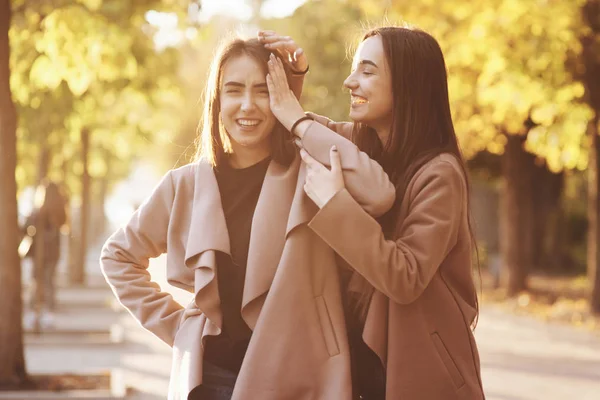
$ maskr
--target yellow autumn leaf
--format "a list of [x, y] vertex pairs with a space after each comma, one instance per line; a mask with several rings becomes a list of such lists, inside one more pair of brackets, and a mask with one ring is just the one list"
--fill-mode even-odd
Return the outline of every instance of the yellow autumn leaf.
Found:
[[85, 6], [90, 10], [92, 11], [96, 11], [100, 8], [102, 4], [102, 0], [77, 0], [77, 1]]
[[62, 80], [62, 77], [59, 71], [47, 56], [41, 54], [34, 62], [30, 71], [29, 78], [32, 84], [36, 87], [42, 89], [47, 88], [53, 90], [57, 88]]

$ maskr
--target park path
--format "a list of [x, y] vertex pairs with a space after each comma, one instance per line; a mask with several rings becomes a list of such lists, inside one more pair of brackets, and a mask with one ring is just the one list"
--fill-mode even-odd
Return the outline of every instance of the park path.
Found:
[[[512, 315], [493, 305], [483, 304], [479, 323], [475, 332], [482, 364], [482, 377], [487, 400], [600, 400], [600, 336], [567, 326], [546, 323], [523, 316]], [[166, 398], [171, 359], [170, 348], [139, 326], [130, 315], [118, 307], [113, 313], [98, 308], [98, 303], [109, 303], [112, 296], [102, 278], [97, 261], [101, 243], [91, 249], [87, 265], [88, 280], [93, 289], [62, 289], [59, 293], [59, 303], [65, 304], [62, 314], [57, 316], [57, 323], [62, 323], [65, 329], [70, 329], [69, 324], [87, 327], [93, 331], [104, 325], [118, 324], [126, 341], [112, 345], [104, 343], [79, 346], [70, 343], [61, 345], [41, 343], [26, 345], [27, 366], [31, 373], [84, 371], [118, 367], [123, 373], [127, 385], [135, 389], [131, 399], [157, 400]], [[165, 264], [167, 259], [163, 256], [151, 261], [150, 272], [163, 289], [172, 293], [181, 304], [187, 304], [191, 299], [191, 294], [172, 287], [166, 283]]]

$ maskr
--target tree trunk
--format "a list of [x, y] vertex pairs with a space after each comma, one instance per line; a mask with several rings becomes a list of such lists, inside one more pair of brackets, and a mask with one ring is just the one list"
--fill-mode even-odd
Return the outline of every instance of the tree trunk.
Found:
[[600, 110], [598, 110], [595, 117], [591, 123], [591, 134], [592, 142], [590, 149], [588, 172], [588, 234], [587, 253], [588, 275], [592, 286], [591, 301], [591, 308], [594, 313], [600, 314], [600, 213], [600, 138], [598, 130]]
[[562, 197], [564, 177], [563, 173], [556, 174], [551, 172], [544, 163], [540, 165], [535, 165], [532, 171], [533, 226], [532, 239], [532, 267], [541, 270], [555, 270], [559, 268], [564, 257], [561, 231], [563, 230], [560, 224], [563, 220]]
[[0, 231], [0, 365], [0, 387], [7, 387], [18, 386], [27, 381], [27, 377], [23, 346], [21, 286], [21, 269], [18, 248], [20, 236], [18, 224], [16, 172], [16, 133], [17, 119], [15, 107], [10, 93], [10, 69], [9, 65], [10, 53], [9, 38], [8, 34], [11, 20], [11, 5], [9, 0], [0, 0], [0, 189], [0, 220], [2, 224]]
[[527, 288], [527, 277], [531, 267], [533, 242], [533, 206], [531, 181], [533, 164], [533, 156], [523, 149], [524, 137], [512, 135], [508, 135], [504, 154], [502, 158], [502, 167], [504, 182], [504, 186], [501, 197], [501, 210], [500, 239], [503, 268], [508, 271], [508, 294], [512, 296]]
[[38, 184], [45, 178], [47, 177], [49, 168], [50, 160], [50, 151], [47, 143], [46, 142], [41, 145], [40, 149], [40, 153], [38, 161]]
[[97, 231], [99, 236], [105, 235], [107, 228], [107, 221], [105, 209], [106, 202], [106, 198], [108, 194], [109, 181], [111, 172], [111, 156], [109, 151], [105, 150], [104, 155], [106, 166], [106, 172], [104, 176], [100, 179], [99, 200], [98, 204], [99, 210], [99, 214], [98, 227]]
[[591, 141], [588, 171], [588, 235], [587, 262], [588, 274], [592, 288], [592, 292], [590, 300], [592, 311], [600, 315], [600, 195], [600, 145], [599, 141], [600, 105], [600, 60], [598, 56], [600, 49], [600, 0], [587, 0], [582, 9], [582, 16], [585, 24], [589, 29], [585, 35], [581, 37], [582, 51], [581, 55], [584, 66], [582, 79], [586, 92], [586, 100], [596, 115], [589, 125], [589, 133]]
[[90, 205], [90, 178], [88, 169], [89, 147], [89, 138], [90, 134], [88, 128], [83, 128], [81, 132], [81, 154], [83, 167], [82, 178], [82, 185], [81, 202], [79, 216], [79, 236], [76, 241], [78, 245], [77, 261], [72, 271], [71, 283], [81, 285], [85, 285], [85, 272], [87, 256], [88, 240]]

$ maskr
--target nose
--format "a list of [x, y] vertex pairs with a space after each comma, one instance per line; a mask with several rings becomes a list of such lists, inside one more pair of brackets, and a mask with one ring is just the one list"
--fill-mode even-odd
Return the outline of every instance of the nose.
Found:
[[254, 96], [250, 93], [248, 93], [242, 98], [241, 109], [244, 112], [252, 111], [255, 106]]
[[344, 84], [345, 87], [351, 90], [355, 89], [358, 87], [358, 83], [356, 79], [355, 78], [355, 74], [353, 73], [351, 73], [345, 80], [343, 84]]

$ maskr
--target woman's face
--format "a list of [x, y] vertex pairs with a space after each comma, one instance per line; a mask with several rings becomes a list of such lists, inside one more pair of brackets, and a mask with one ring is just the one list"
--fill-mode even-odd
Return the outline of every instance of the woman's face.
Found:
[[264, 71], [256, 60], [246, 54], [229, 59], [223, 67], [220, 91], [220, 115], [222, 123], [231, 140], [232, 149], [234, 153], [241, 147], [251, 150], [263, 151], [268, 150], [270, 145], [269, 138], [277, 120], [270, 109], [269, 95]]
[[344, 82], [344, 86], [351, 90], [351, 103], [350, 118], [357, 122], [363, 123], [376, 129], [385, 128], [389, 129], [391, 122], [393, 101], [391, 75], [385, 57], [382, 40], [379, 34], [365, 39], [359, 46], [353, 60], [352, 72]]

